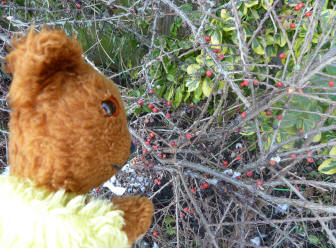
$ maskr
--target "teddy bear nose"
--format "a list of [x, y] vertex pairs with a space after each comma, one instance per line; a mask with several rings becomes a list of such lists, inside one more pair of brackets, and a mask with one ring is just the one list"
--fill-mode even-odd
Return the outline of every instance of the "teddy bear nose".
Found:
[[135, 152], [136, 151], [136, 147], [134, 143], [132, 141], [131, 143], [130, 152], [131, 154]]

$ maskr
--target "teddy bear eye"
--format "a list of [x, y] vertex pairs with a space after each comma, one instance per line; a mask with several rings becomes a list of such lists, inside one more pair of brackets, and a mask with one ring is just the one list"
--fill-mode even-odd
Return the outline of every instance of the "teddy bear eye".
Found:
[[101, 105], [107, 116], [117, 116], [119, 112], [119, 106], [117, 100], [115, 98], [111, 97], [106, 100], [102, 101]]

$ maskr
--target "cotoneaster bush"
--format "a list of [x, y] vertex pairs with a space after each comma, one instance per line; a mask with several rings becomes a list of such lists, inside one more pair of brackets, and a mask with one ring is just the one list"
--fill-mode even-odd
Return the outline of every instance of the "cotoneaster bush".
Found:
[[[306, 69], [316, 62], [316, 56], [323, 56], [336, 47], [332, 38], [336, 34], [331, 30], [334, 25], [332, 21], [336, 14], [330, 1], [325, 1], [324, 5], [320, 6], [314, 1], [280, 1], [273, 10], [274, 14], [270, 9], [273, 1], [250, 0], [239, 2], [235, 5], [239, 19], [235, 14], [235, 10], [227, 8], [218, 8], [215, 16], [211, 16], [202, 29], [201, 39], [185, 32], [186, 25], [180, 17], [176, 17], [170, 29], [170, 36], [162, 36], [155, 40], [156, 47], [151, 54], [153, 59], [162, 56], [159, 63], [153, 64], [149, 69], [154, 90], [159, 98], [162, 97], [171, 102], [174, 109], [178, 108], [182, 102], [196, 104], [213, 96], [214, 104], [209, 103], [208, 111], [211, 115], [214, 111], [213, 105], [218, 104], [224, 89], [229, 83], [223, 76], [222, 70], [227, 71], [227, 76], [235, 84], [242, 89], [246, 98], [253, 97], [259, 100], [270, 94], [274, 95], [287, 94], [263, 111], [258, 118], [263, 142], [264, 149], [268, 150], [271, 144], [275, 142], [280, 143], [299, 135], [303, 136], [314, 128], [320, 120], [320, 115], [327, 111], [329, 104], [300, 95], [300, 93], [314, 95], [321, 93], [321, 87], [325, 93], [324, 99], [335, 101], [336, 96], [331, 94], [335, 89], [332, 79], [336, 74], [336, 69], [334, 65], [325, 65], [323, 69], [323, 77], [316, 72], [312, 77]], [[247, 121], [240, 134], [248, 136], [250, 140], [256, 140], [256, 126], [254, 121]], [[193, 5], [182, 5], [181, 10], [188, 14], [193, 23], [202, 24], [198, 19], [200, 13], [193, 9]], [[331, 139], [329, 132], [314, 134], [313, 142], [319, 142], [324, 143]], [[336, 160], [329, 159], [327, 168], [320, 171], [327, 173], [336, 172]], [[283, 150], [301, 147], [302, 141], [293, 141], [282, 146]], [[206, 51], [208, 47], [222, 67], [220, 69]], [[240, 108], [239, 112], [243, 119], [247, 116], [246, 109]], [[227, 101], [232, 103], [232, 93], [230, 89]], [[273, 138], [274, 128], [278, 129], [275, 140]], [[270, 14], [271, 18], [264, 18]], [[306, 76], [309, 80], [303, 81]], [[218, 117], [219, 122], [223, 119]], [[236, 19], [240, 21], [239, 26]]]

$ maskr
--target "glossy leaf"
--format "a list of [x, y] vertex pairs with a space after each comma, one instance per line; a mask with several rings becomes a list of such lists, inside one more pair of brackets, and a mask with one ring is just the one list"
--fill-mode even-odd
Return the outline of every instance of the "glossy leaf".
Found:
[[324, 174], [331, 175], [335, 173], [336, 173], [336, 159], [331, 159], [333, 158], [329, 159], [328, 159], [324, 161], [323, 162], [318, 168], [318, 171]]

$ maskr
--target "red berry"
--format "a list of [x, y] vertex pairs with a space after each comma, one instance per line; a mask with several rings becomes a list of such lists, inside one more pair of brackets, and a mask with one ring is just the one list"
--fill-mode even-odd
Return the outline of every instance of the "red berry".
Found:
[[259, 181], [257, 182], [258, 186], [262, 186], [263, 184], [263, 182], [261, 181]]
[[300, 9], [299, 5], [296, 5], [294, 8], [295, 11], [299, 11]]
[[188, 139], [191, 139], [192, 135], [189, 133], [187, 133], [186, 136]]
[[296, 159], [296, 155], [294, 154], [292, 154], [290, 155], [291, 159]]
[[155, 93], [153, 89], [152, 88], [149, 92], [149, 94], [154, 94]]
[[210, 185], [206, 182], [204, 183], [203, 183], [201, 187], [203, 188], [201, 189], [205, 189], [209, 188]]
[[252, 177], [253, 175], [254, 174], [250, 171], [247, 171], [246, 174], [247, 177]]
[[210, 42], [211, 41], [211, 37], [209, 36], [205, 36], [205, 41]]
[[266, 110], [266, 116], [270, 116], [272, 113], [270, 110]]
[[194, 106], [194, 103], [190, 103], [189, 106], [191, 108], [195, 107]]
[[151, 140], [151, 138], [147, 138], [147, 142], [150, 142]]
[[308, 158], [307, 159], [308, 164], [309, 163], [313, 163], [314, 161], [314, 159], [310, 157]]
[[149, 152], [147, 151], [149, 150], [145, 149], [143, 150], [143, 154], [145, 154]]
[[248, 81], [246, 80], [244, 80], [240, 85], [240, 87], [243, 87], [248, 85]]
[[220, 53], [221, 52], [220, 49], [214, 49], [213, 52], [216, 53]]
[[274, 160], [270, 160], [269, 163], [271, 166], [275, 166], [276, 165], [276, 161]]
[[158, 145], [153, 145], [153, 149], [156, 150], [158, 150], [159, 145], [158, 147]]
[[160, 154], [159, 152], [158, 157], [162, 159], [163, 158], [163, 154], [161, 152]]
[[77, 3], [76, 6], [79, 10], [81, 7], [82, 7], [80, 3]]
[[211, 77], [213, 74], [211, 70], [207, 70], [206, 72], [206, 76], [209, 77]]
[[152, 138], [156, 137], [155, 136], [155, 135], [152, 131], [150, 134], [151, 139]]
[[309, 11], [305, 13], [305, 17], [309, 17], [313, 14], [311, 13], [313, 12]]
[[279, 56], [280, 59], [284, 59], [285, 58], [285, 54], [283, 53], [282, 52]]
[[280, 88], [283, 86], [282, 82], [277, 82], [276, 85], [279, 89]]
[[149, 119], [145, 119], [144, 123], [145, 121], [145, 124], [148, 124], [150, 122]]
[[158, 234], [155, 230], [153, 233], [153, 237], [154, 235], [156, 237]]
[[148, 146], [150, 146], [150, 142], [148, 141], [147, 141], [144, 143]]
[[161, 185], [161, 181], [158, 179], [156, 179], [154, 180], [157, 185]]
[[194, 193], [196, 192], [195, 188], [191, 188], [191, 192]]
[[141, 106], [144, 105], [144, 101], [141, 99], [136, 103]]
[[181, 212], [179, 215], [180, 218], [183, 218], [184, 216], [183, 212], [182, 214]]
[[229, 162], [227, 161], [223, 161], [222, 164], [224, 166], [228, 166], [229, 164]]
[[304, 7], [304, 5], [301, 1], [300, 3], [297, 4], [299, 5], [297, 5], [300, 9]]
[[176, 144], [173, 140], [171, 143], [172, 148], [173, 146], [174, 148]]
[[154, 107], [154, 105], [152, 104], [148, 104], [148, 108], [153, 109]]
[[253, 83], [255, 87], [256, 86], [259, 85], [259, 81], [255, 79], [254, 81], [253, 79]]
[[302, 93], [303, 91], [303, 89], [301, 88], [299, 88], [295, 90], [299, 93]]
[[241, 156], [239, 155], [237, 155], [236, 158], [237, 160], [241, 160]]
[[2, 1], [2, 5], [6, 5], [8, 3], [6, 1]]
[[282, 115], [278, 115], [277, 118], [278, 120], [282, 120], [283, 118], [283, 116]]
[[290, 28], [293, 29], [295, 28], [295, 24], [293, 22], [291, 25], [290, 23]]
[[334, 82], [333, 81], [329, 81], [328, 84], [330, 87], [334, 86]]
[[239, 180], [242, 178], [239, 176], [237, 176], [236, 179]]
[[298, 191], [300, 191], [300, 188], [297, 186], [295, 186], [295, 189]]
[[241, 115], [242, 118], [245, 118], [247, 116], [246, 112], [242, 112]]
[[265, 137], [263, 137], [263, 141], [266, 142], [267, 140], [267, 138]]
[[224, 55], [223, 54], [219, 54], [218, 57], [219, 60], [223, 60], [224, 59]]
[[167, 119], [171, 118], [171, 114], [170, 113], [166, 113], [165, 117], [166, 115], [166, 118], [169, 118]]
[[194, 214], [194, 210], [191, 209], [190, 212], [190, 214]]
[[156, 112], [157, 114], [158, 110], [157, 108], [153, 108], [152, 110], [155, 114]]
[[305, 133], [304, 132], [304, 129], [300, 129], [299, 132], [301, 134]]
[[187, 213], [189, 210], [188, 206], [187, 208], [186, 206], [184, 209], [184, 213], [185, 211]]
[[171, 106], [172, 105], [172, 101], [167, 101], [167, 106]]

